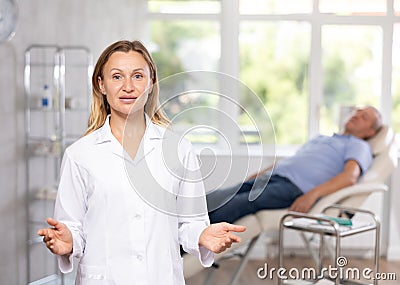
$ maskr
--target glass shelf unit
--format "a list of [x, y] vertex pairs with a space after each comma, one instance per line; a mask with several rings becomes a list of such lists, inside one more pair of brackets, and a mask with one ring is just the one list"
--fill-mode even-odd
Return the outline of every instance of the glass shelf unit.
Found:
[[36, 235], [39, 228], [47, 227], [46, 218], [53, 216], [55, 197], [56, 199], [62, 157], [66, 147], [83, 135], [85, 131], [90, 109], [91, 87], [91, 77], [93, 69], [92, 56], [89, 50], [84, 47], [63, 47], [55, 45], [31, 45], [25, 52], [24, 78], [25, 96], [25, 137], [26, 177], [26, 201], [27, 241], [26, 245], [27, 259], [27, 272], [28, 284], [64, 284], [64, 276], [59, 272], [56, 259], [47, 249], [42, 242], [42, 238]]

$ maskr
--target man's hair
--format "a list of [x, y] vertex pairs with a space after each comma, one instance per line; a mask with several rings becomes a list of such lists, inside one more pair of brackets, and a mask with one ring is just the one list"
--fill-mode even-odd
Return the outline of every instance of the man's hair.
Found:
[[376, 116], [376, 117], [372, 125], [372, 127], [375, 132], [376, 135], [380, 130], [381, 129], [383, 124], [382, 120], [382, 116], [378, 109], [372, 106], [368, 106], [368, 108], [370, 108], [375, 112]]

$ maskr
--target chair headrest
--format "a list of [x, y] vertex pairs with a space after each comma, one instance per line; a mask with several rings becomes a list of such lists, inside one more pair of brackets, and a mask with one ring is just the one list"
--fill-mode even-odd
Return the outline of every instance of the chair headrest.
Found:
[[370, 144], [374, 156], [375, 156], [384, 151], [385, 151], [392, 142], [394, 138], [393, 130], [386, 125], [383, 125], [379, 132], [376, 135], [366, 141]]
[[391, 174], [393, 170], [397, 165], [397, 148], [395, 143], [394, 136], [392, 129], [388, 126], [384, 125], [380, 131], [371, 139], [367, 140], [370, 145], [371, 146], [374, 158], [370, 167], [364, 174], [360, 177], [359, 182], [364, 182], [385, 183], [385, 179]]

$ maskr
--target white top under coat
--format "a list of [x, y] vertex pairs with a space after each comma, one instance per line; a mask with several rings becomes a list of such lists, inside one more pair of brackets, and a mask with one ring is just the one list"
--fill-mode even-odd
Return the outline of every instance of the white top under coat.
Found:
[[[73, 257], [79, 260], [76, 282], [77, 285], [106, 284], [122, 285], [133, 284], [162, 284], [179, 285], [184, 283], [182, 260], [179, 251], [179, 243], [183, 246], [184, 250], [198, 257], [204, 266], [210, 266], [213, 261], [213, 253], [198, 245], [199, 237], [204, 228], [209, 225], [204, 187], [202, 181], [189, 176], [199, 177], [198, 162], [189, 142], [182, 140], [174, 148], [180, 163], [169, 163], [164, 154], [171, 156], [171, 143], [166, 151], [165, 141], [174, 136], [163, 128], [153, 124], [146, 114], [146, 130], [137, 154], [133, 160], [127, 155], [121, 145], [112, 134], [109, 124], [109, 117], [101, 128], [77, 141], [65, 151], [61, 171], [60, 183], [55, 208], [55, 219], [66, 224], [73, 234], [73, 254], [59, 257], [59, 269], [65, 273], [73, 271]], [[151, 185], [146, 189], [139, 189], [145, 185]]]

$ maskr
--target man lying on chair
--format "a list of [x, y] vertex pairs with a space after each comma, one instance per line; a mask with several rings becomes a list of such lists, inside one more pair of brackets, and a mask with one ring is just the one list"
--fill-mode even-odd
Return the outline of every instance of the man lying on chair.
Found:
[[[308, 212], [313, 205], [319, 198], [332, 193], [342, 188], [356, 183], [358, 179], [368, 168], [372, 161], [372, 151], [366, 140], [374, 136], [380, 129], [382, 125], [381, 115], [378, 110], [370, 106], [361, 109], [357, 109], [353, 115], [346, 121], [343, 133], [330, 136], [320, 135], [306, 143], [295, 155], [277, 162], [274, 166], [254, 175], [242, 184], [227, 188], [214, 191], [207, 195], [210, 221], [214, 223], [224, 221], [231, 223], [242, 217], [256, 212], [263, 209], [275, 209], [288, 208], [292, 211], [303, 212]], [[257, 189], [262, 192], [254, 201], [249, 201], [249, 194], [252, 189]]]

